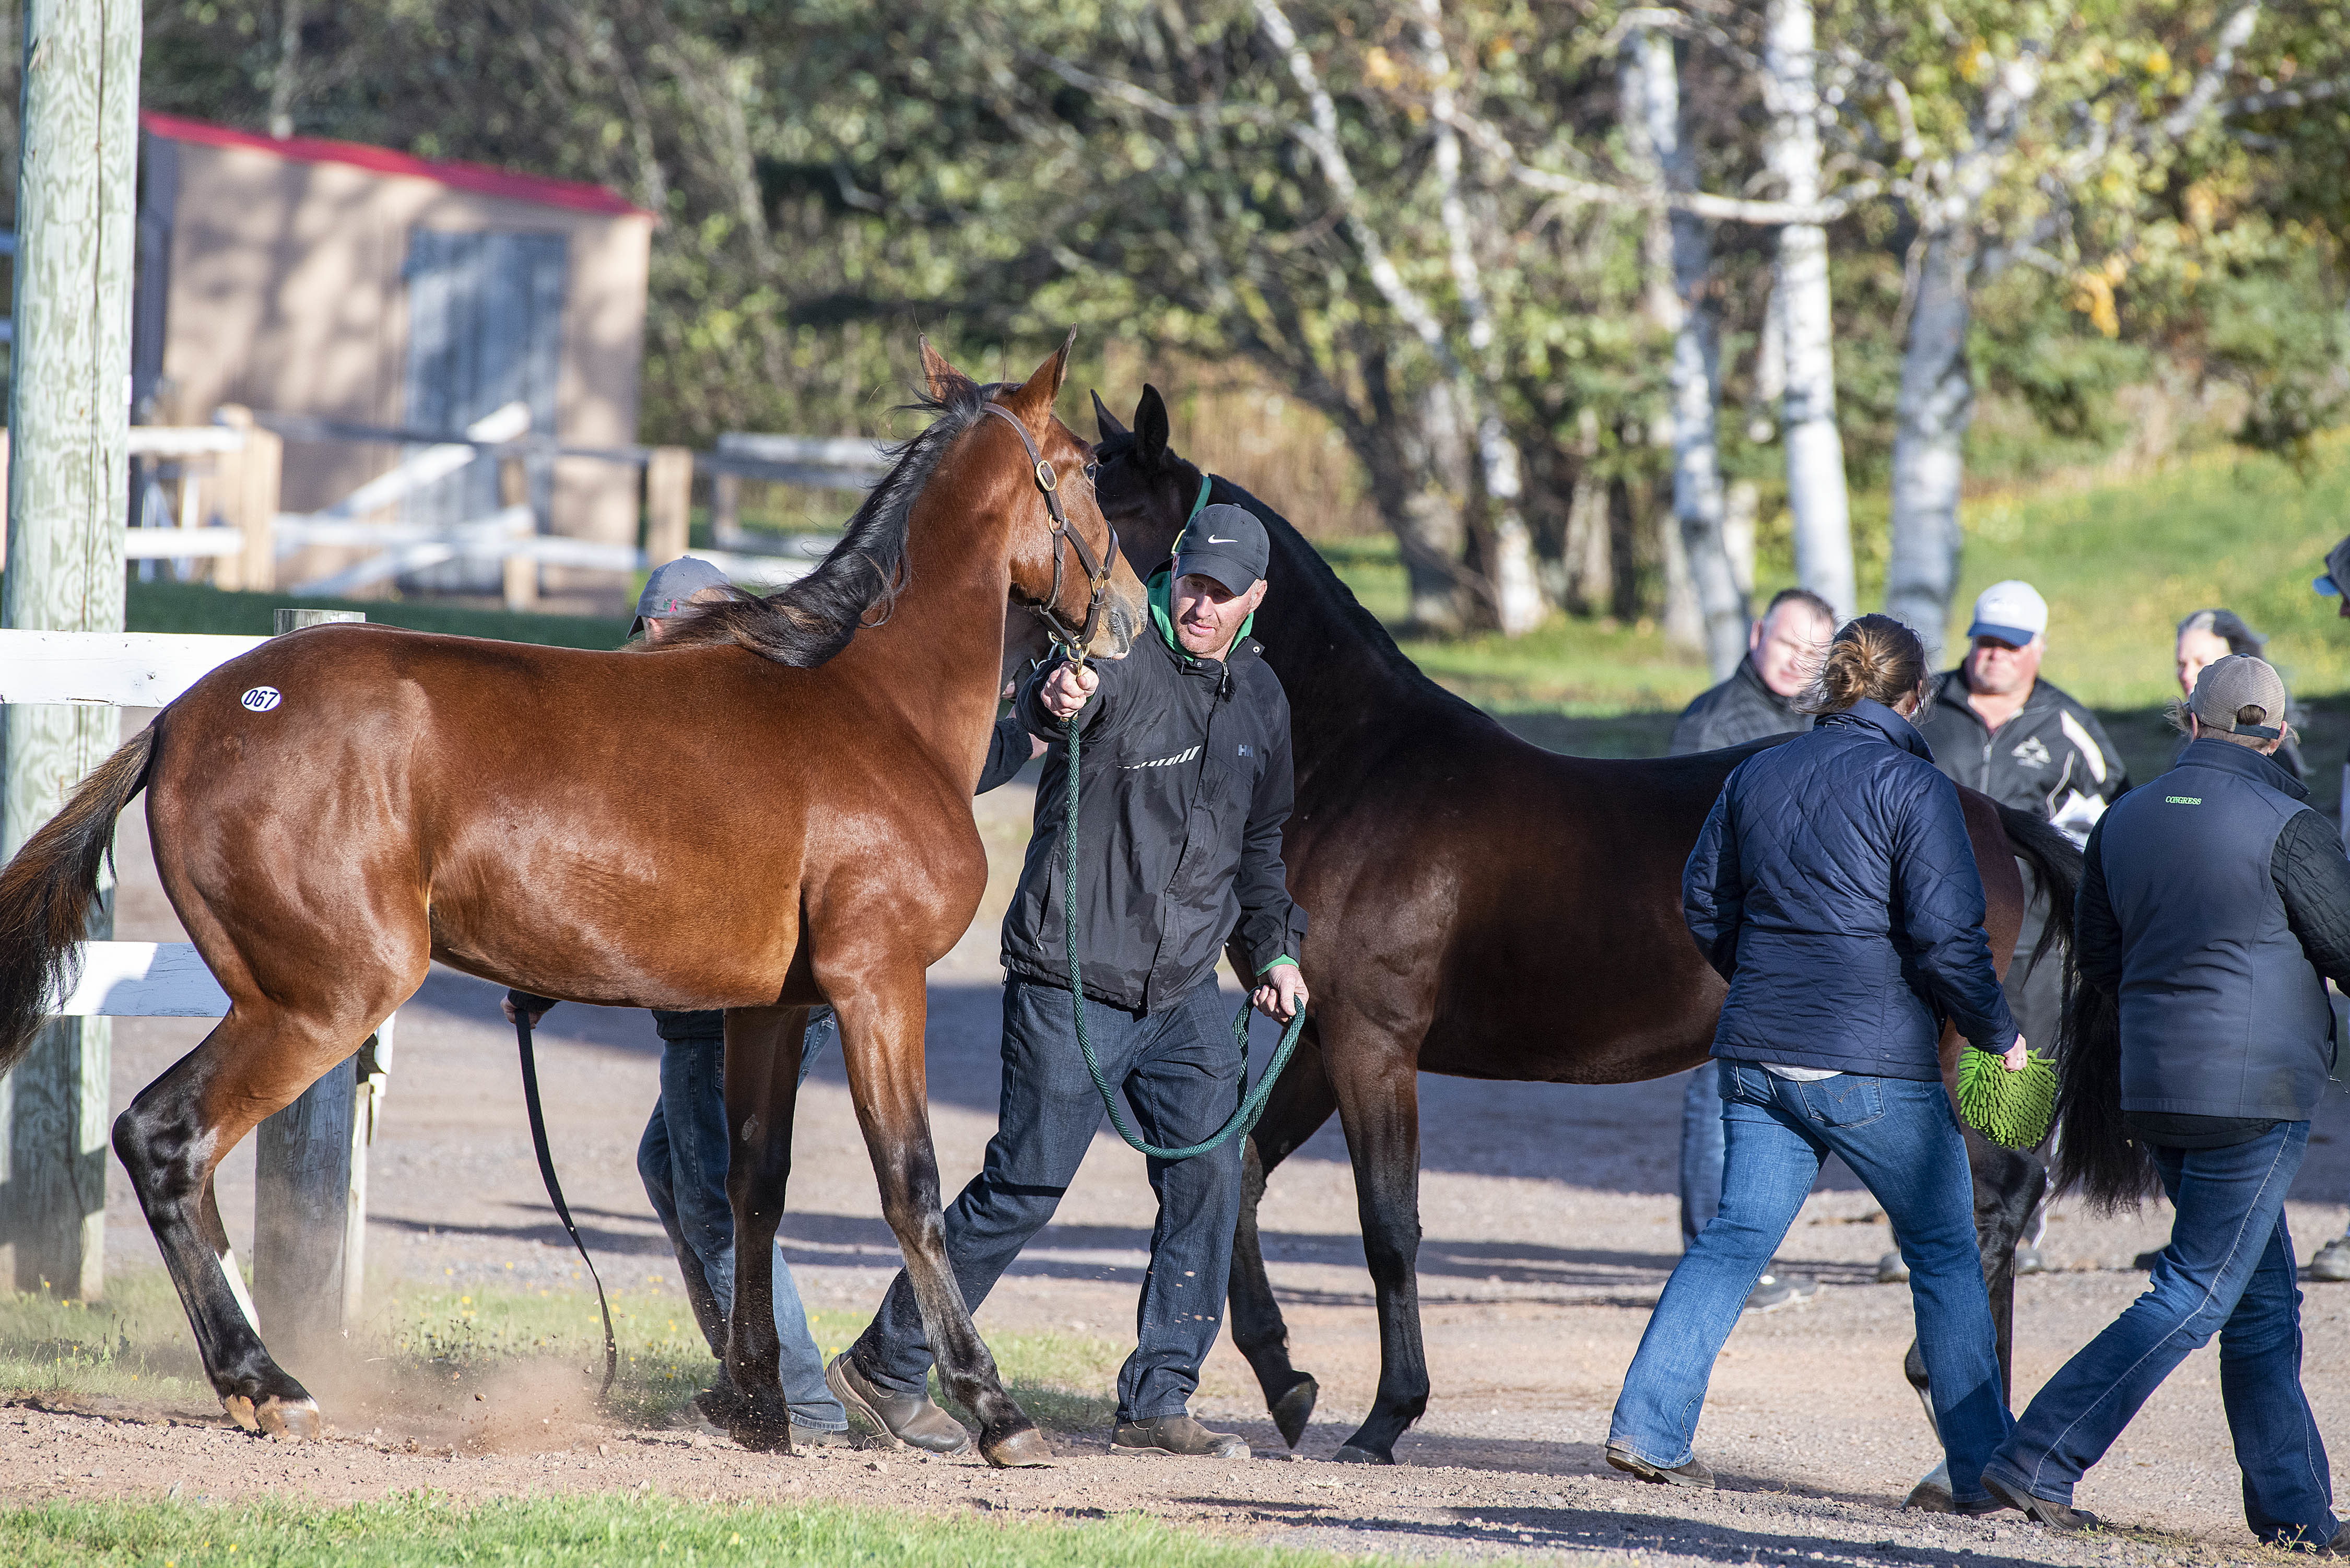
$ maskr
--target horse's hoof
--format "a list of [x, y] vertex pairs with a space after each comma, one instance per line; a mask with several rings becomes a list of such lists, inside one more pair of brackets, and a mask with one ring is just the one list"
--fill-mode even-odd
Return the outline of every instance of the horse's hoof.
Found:
[[256, 1418], [254, 1400], [240, 1395], [224, 1395], [221, 1399], [224, 1410], [241, 1428], [249, 1432], [258, 1433], [262, 1429]]
[[284, 1437], [299, 1440], [317, 1440], [324, 1436], [323, 1417], [316, 1401], [307, 1397], [293, 1398], [272, 1397], [263, 1401], [252, 1413], [260, 1432], [274, 1437]]
[[1029, 1426], [996, 1438], [983, 1438], [980, 1445], [982, 1455], [991, 1466], [998, 1469], [1049, 1466], [1055, 1462], [1055, 1456], [1039, 1430]]
[[1391, 1466], [1396, 1462], [1390, 1453], [1381, 1453], [1359, 1447], [1350, 1442], [1340, 1447], [1332, 1457], [1332, 1462], [1351, 1464]]
[[1318, 1398], [1318, 1383], [1309, 1375], [1303, 1375], [1270, 1407], [1270, 1413], [1280, 1434], [1289, 1448], [1295, 1449], [1304, 1435]]

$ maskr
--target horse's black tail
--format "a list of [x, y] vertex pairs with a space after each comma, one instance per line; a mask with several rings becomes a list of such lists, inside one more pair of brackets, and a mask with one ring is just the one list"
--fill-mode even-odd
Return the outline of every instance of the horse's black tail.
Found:
[[5, 1073], [29, 1049], [53, 999], [69, 985], [105, 857], [111, 848], [116, 817], [146, 784], [156, 728], [151, 724], [116, 752], [81, 784], [60, 812], [35, 834], [0, 873], [0, 1073]]
[[2051, 928], [2061, 920], [2067, 937], [2062, 1026], [2057, 1050], [2060, 1083], [2054, 1121], [2058, 1137], [2051, 1189], [2077, 1189], [2094, 1210], [2135, 1209], [2156, 1184], [2154, 1168], [2144, 1147], [2134, 1142], [2123, 1122], [2120, 1103], [2121, 1040], [2116, 997], [2079, 976], [2068, 941], [2083, 867], [2082, 856], [2063, 840], [2060, 861], [2070, 869], [2060, 878], [2043, 867], [2033, 847], [2063, 836], [2047, 826], [2002, 805], [2002, 818], [2021, 856], [2032, 863], [2052, 898]]
[[2076, 1188], [2093, 1209], [2102, 1211], [2136, 1208], [2155, 1185], [2156, 1174], [2145, 1147], [2135, 1142], [2124, 1124], [2121, 1107], [2121, 1036], [2116, 997], [2100, 987], [2068, 974], [2065, 1001], [2065, 1036], [2059, 1065], [2060, 1082], [2055, 1120], [2059, 1132], [2053, 1189]]
[[2049, 915], [2040, 939], [2029, 955], [2018, 953], [2013, 960], [2035, 968], [2054, 947], [2071, 977], [2071, 946], [2075, 904], [2083, 874], [2083, 855], [2060, 830], [2024, 811], [2002, 804], [1997, 806], [2002, 827], [2017, 857], [2031, 867], [2049, 901]]

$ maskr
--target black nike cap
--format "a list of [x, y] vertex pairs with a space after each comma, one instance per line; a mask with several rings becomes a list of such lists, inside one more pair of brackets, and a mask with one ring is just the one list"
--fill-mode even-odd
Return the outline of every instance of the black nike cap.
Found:
[[1174, 569], [1176, 577], [1195, 574], [1211, 578], [1235, 596], [1245, 592], [1265, 575], [1269, 556], [1269, 540], [1262, 523], [1246, 509], [1227, 503], [1206, 506], [1190, 522], [1178, 541]]

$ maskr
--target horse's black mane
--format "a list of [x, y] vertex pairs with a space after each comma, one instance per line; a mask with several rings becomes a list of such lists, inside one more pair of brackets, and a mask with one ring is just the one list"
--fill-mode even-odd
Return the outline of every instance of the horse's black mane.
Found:
[[765, 597], [731, 587], [724, 599], [681, 613], [666, 628], [660, 649], [734, 642], [776, 663], [801, 668], [819, 667], [843, 650], [861, 625], [879, 623], [906, 585], [906, 550], [911, 509], [946, 449], [978, 421], [997, 387], [962, 381], [942, 397], [921, 391], [904, 409], [936, 415], [927, 429], [889, 451], [894, 465], [851, 517], [840, 542], [810, 574]]
[[[1286, 535], [1326, 610], [1336, 617], [1393, 678], [1418, 691], [1474, 711], [1481, 711], [1432, 680], [1399, 647], [1386, 627], [1362, 605], [1318, 550], [1278, 511], [1228, 477], [1207, 472], [1169, 450], [1166, 462], [1181, 462], [1211, 479], [1217, 496], [1241, 505], [1259, 518], [1275, 538]], [[1096, 457], [1103, 462], [1128, 457], [1138, 443], [1132, 431], [1119, 431], [1095, 443]]]

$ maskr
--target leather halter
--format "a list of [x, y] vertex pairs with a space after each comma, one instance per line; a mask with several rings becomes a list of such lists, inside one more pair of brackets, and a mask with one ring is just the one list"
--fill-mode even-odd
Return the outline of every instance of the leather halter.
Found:
[[[983, 412], [999, 417], [1014, 430], [1032, 463], [1032, 477], [1043, 496], [1052, 524], [1054, 576], [1050, 592], [1045, 602], [1029, 607], [1044, 623], [1049, 639], [1065, 649], [1073, 664], [1083, 666], [1087, 649], [1097, 628], [1101, 609], [1119, 546], [1115, 526], [1108, 526], [1107, 557], [1097, 557], [1083, 537], [1071, 528], [1058, 493], [1056, 473], [1021, 421], [1006, 409], [992, 401], [983, 405]], [[1089, 597], [1083, 626], [1072, 626], [1061, 614], [1058, 607], [1063, 583], [1063, 543], [1074, 547], [1089, 580]]]

